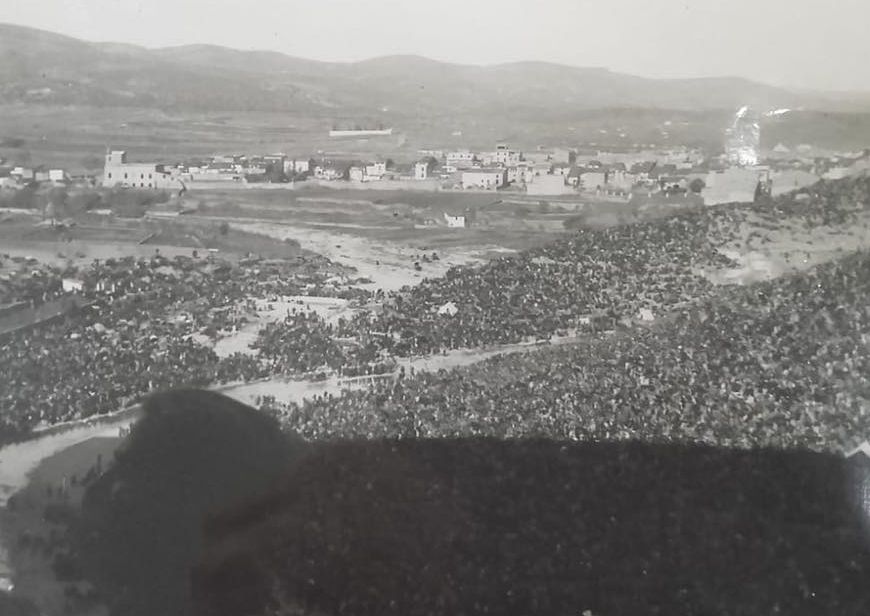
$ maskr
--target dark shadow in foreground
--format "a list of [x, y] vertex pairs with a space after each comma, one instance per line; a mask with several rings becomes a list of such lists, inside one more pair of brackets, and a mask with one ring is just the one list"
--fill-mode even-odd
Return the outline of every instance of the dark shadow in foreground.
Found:
[[212, 391], [178, 390], [150, 396], [144, 405], [144, 417], [135, 426], [108, 470], [88, 488], [75, 532], [77, 550], [89, 580], [96, 584], [112, 613], [127, 616], [188, 616], [192, 610], [189, 579], [190, 568], [201, 558], [202, 530], [205, 518], [235, 504], [272, 493], [276, 481], [286, 477], [293, 462], [307, 447], [304, 443], [281, 432], [276, 421], [247, 406]]
[[474, 440], [347, 442], [317, 446], [290, 472], [281, 489], [256, 503], [212, 519], [207, 527], [207, 555], [193, 575], [194, 604], [197, 616], [289, 614], [417, 615], [496, 614], [684, 614], [813, 614], [870, 614], [870, 560], [860, 507], [854, 495], [855, 467], [843, 458], [807, 452], [721, 450], [707, 447], [624, 444], [565, 444], [546, 441]]

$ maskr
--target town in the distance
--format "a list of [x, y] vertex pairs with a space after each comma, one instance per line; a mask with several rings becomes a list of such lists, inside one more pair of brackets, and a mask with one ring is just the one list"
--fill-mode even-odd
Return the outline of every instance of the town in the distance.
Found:
[[[420, 149], [416, 160], [395, 160], [389, 157], [370, 160], [345, 159], [322, 152], [221, 154], [173, 163], [133, 160], [137, 153], [120, 150], [107, 151], [102, 175], [70, 175], [64, 169], [26, 166], [13, 159], [0, 161], [0, 186], [10, 189], [31, 188], [42, 183], [58, 186], [73, 185], [133, 188], [183, 192], [190, 188], [218, 188], [230, 185], [290, 184], [293, 189], [307, 186], [352, 187], [361, 184], [383, 190], [448, 191], [497, 191], [505, 196], [520, 195], [565, 199], [573, 196], [622, 204], [642, 205], [688, 202], [710, 206], [730, 202], [753, 202], [760, 196], [780, 194], [813, 184], [820, 179], [838, 179], [870, 170], [870, 153], [863, 151], [829, 152], [805, 143], [792, 148], [779, 143], [762, 155], [760, 115], [746, 106], [736, 112], [732, 125], [724, 129], [724, 151], [710, 152], [685, 146], [669, 147], [639, 144], [609, 149], [593, 143], [574, 148], [539, 146], [532, 151], [520, 151], [507, 144], [497, 144], [490, 151]], [[394, 129], [349, 129], [328, 131], [331, 138], [366, 140], [391, 135]], [[445, 214], [446, 224], [458, 227], [471, 223], [465, 217]], [[787, 115], [789, 109], [776, 109], [762, 115]]]

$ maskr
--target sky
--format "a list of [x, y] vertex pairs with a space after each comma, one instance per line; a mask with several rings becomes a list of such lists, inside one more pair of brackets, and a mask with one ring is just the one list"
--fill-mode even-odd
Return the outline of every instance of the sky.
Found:
[[0, 0], [0, 20], [57, 32], [92, 41], [126, 42], [151, 47], [206, 43], [244, 49], [266, 49], [318, 60], [352, 61], [393, 54], [414, 54], [445, 61], [473, 64], [489, 64], [526, 60], [540, 60], [578, 66], [595, 66], [647, 77], [739, 76], [786, 87], [817, 90], [870, 91], [870, 38], [864, 33], [870, 20], [870, 0], [417, 0]]

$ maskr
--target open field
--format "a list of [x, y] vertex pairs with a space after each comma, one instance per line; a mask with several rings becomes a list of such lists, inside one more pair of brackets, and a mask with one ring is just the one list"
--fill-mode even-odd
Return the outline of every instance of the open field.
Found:
[[[601, 130], [615, 131], [617, 125], [629, 131], [635, 142], [648, 143], [661, 138], [658, 124], [663, 119], [686, 118], [691, 124], [688, 128], [701, 142], [716, 138], [727, 115], [720, 113], [658, 112], [652, 115], [642, 111], [634, 118], [617, 118], [593, 111], [580, 112], [550, 121], [539, 120], [523, 124], [496, 118], [462, 122], [449, 117], [390, 114], [395, 130], [392, 136], [357, 139], [337, 139], [327, 136], [332, 123], [344, 119], [333, 115], [278, 113], [168, 111], [133, 107], [50, 106], [35, 104], [8, 104], [0, 106], [0, 139], [21, 139], [25, 142], [18, 148], [0, 147], [0, 155], [24, 163], [63, 167], [74, 173], [93, 172], [101, 168], [103, 155], [108, 146], [128, 150], [132, 160], [160, 160], [171, 163], [185, 158], [231, 152], [248, 153], [266, 153], [282, 151], [292, 155], [309, 157], [320, 153], [333, 158], [393, 157], [399, 160], [413, 160], [420, 148], [492, 148], [497, 141], [506, 141], [529, 150], [542, 143], [557, 145], [575, 145], [585, 138], [602, 139]], [[665, 143], [677, 144], [681, 135], [671, 135]]]
[[74, 225], [51, 227], [43, 223], [39, 213], [9, 215], [0, 220], [0, 253], [12, 256], [31, 256], [47, 263], [86, 263], [96, 259], [118, 258], [125, 256], [145, 257], [159, 253], [170, 258], [179, 255], [191, 256], [196, 250], [202, 257], [210, 250], [219, 252], [223, 257], [234, 258], [253, 253], [267, 258], [292, 259], [302, 256], [314, 256], [304, 254], [296, 243], [277, 240], [264, 235], [256, 235], [234, 228], [222, 230], [219, 221], [197, 221], [182, 219], [169, 220], [133, 219], [110, 217], [81, 216]]
[[739, 267], [709, 273], [710, 280], [719, 284], [739, 283], [744, 284], [770, 279], [796, 272], [806, 270], [856, 251], [870, 249], [870, 214], [863, 212], [857, 218], [854, 224], [805, 228], [792, 221], [783, 221], [774, 227], [769, 223], [752, 214], [739, 228], [737, 237], [729, 244], [720, 248], [723, 254], [737, 262]]
[[[729, 124], [733, 110], [705, 111], [678, 111], [663, 109], [584, 109], [541, 117], [537, 110], [527, 110], [512, 118], [490, 113], [472, 119], [458, 120], [456, 114], [404, 114], [394, 111], [380, 119], [396, 128], [392, 136], [360, 139], [336, 139], [328, 137], [328, 131], [335, 122], [355, 122], [357, 118], [347, 117], [347, 112], [308, 111], [303, 115], [291, 112], [206, 112], [120, 107], [94, 107], [82, 105], [0, 104], [0, 144], [23, 140], [19, 147], [0, 146], [0, 156], [24, 164], [62, 167], [73, 173], [96, 172], [102, 168], [102, 159], [108, 146], [129, 151], [131, 160], [156, 160], [171, 163], [187, 158], [224, 153], [268, 153], [281, 151], [293, 156], [323, 156], [344, 159], [386, 157], [405, 162], [416, 159], [418, 149], [490, 149], [498, 142], [505, 142], [529, 152], [541, 144], [559, 147], [575, 147], [586, 144], [593, 147], [630, 148], [634, 143], [658, 146], [696, 145], [716, 151], [722, 147], [722, 130]], [[762, 147], [771, 148], [781, 142], [793, 147], [805, 142], [833, 150], [849, 150], [865, 146], [870, 132], [869, 114], [828, 114], [809, 112], [791, 114], [765, 126]]]

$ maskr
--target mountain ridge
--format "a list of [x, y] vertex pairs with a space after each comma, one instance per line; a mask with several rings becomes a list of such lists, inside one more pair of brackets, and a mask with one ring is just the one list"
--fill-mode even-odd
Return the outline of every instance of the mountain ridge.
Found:
[[802, 108], [824, 111], [870, 111], [870, 96], [798, 92], [737, 77], [714, 77], [657, 79], [616, 72], [604, 67], [580, 67], [541, 61], [523, 61], [487, 65], [455, 64], [411, 54], [398, 54], [351, 62], [331, 62], [301, 58], [270, 50], [240, 50], [213, 44], [188, 44], [154, 49], [125, 43], [84, 41], [71, 36], [0, 22], [0, 103], [34, 102], [63, 105], [134, 106], [169, 110], [299, 112], [338, 119], [384, 120], [421, 114], [433, 116], [498, 113], [523, 120], [540, 119], [540, 114], [565, 115], [575, 111], [612, 108], [699, 110], [731, 110], [747, 104], [761, 109]]

